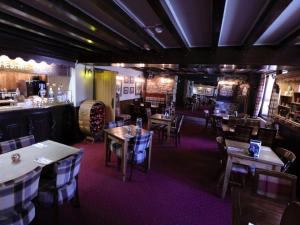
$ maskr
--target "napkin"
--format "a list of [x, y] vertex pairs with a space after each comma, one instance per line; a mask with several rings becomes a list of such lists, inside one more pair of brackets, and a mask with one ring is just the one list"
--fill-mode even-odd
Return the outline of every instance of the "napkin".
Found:
[[243, 149], [235, 147], [229, 146], [228, 145], [227, 150], [232, 151], [245, 151]]
[[128, 134], [123, 135], [127, 138], [133, 138], [135, 136]]
[[32, 146], [34, 146], [38, 148], [44, 148], [48, 146], [42, 143], [37, 143]]
[[36, 162], [42, 164], [47, 165], [53, 162], [53, 161], [47, 158], [43, 157], [40, 157], [33, 160]]

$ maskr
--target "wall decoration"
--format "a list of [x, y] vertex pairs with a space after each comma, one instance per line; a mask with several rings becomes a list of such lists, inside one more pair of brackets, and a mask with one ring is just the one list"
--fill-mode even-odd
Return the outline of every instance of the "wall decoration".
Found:
[[134, 76], [130, 76], [130, 83], [133, 84], [134, 84], [135, 78]]
[[129, 87], [124, 87], [123, 90], [123, 94], [128, 94], [129, 92]]
[[142, 83], [137, 83], [136, 81], [135, 86], [135, 95], [140, 95], [142, 90]]
[[124, 83], [129, 83], [130, 81], [130, 77], [128, 76], [124, 76]]
[[117, 81], [116, 84], [116, 92], [120, 97], [122, 94], [122, 81]]
[[214, 94], [214, 88], [207, 87], [206, 89], [205, 87], [205, 95], [208, 96], [213, 96]]
[[134, 87], [130, 87], [130, 94], [133, 94], [134, 92]]

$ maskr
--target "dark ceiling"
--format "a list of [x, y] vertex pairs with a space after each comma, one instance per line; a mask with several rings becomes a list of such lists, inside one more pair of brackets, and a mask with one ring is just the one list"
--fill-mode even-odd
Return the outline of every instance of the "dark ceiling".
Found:
[[100, 63], [122, 62], [126, 63], [165, 63], [188, 64], [224, 64], [257, 65], [277, 64], [282, 65], [300, 65], [299, 27], [300, 23], [300, 0], [253, 0], [249, 1], [239, 0], [80, 0], [21, 0], [17, 1], [9, 0], [0, 0], [0, 46], [3, 51], [17, 51], [74, 61]]

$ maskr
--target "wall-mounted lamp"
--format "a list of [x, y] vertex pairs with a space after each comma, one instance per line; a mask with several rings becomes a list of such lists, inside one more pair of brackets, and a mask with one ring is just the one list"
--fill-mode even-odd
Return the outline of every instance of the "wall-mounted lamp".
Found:
[[123, 81], [124, 79], [124, 77], [119, 75], [117, 75], [116, 78], [117, 81]]
[[92, 77], [93, 74], [93, 70], [91, 68], [87, 68], [85, 64], [84, 71], [84, 78], [87, 78]]

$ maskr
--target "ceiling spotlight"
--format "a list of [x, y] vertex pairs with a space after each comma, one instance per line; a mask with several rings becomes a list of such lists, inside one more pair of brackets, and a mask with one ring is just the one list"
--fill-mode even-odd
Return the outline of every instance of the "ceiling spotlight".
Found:
[[150, 51], [151, 50], [149, 45], [145, 43], [143, 46], [145, 50]]
[[161, 34], [163, 31], [163, 27], [160, 25], [156, 25], [154, 29], [156, 33]]

